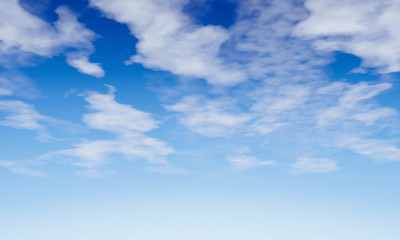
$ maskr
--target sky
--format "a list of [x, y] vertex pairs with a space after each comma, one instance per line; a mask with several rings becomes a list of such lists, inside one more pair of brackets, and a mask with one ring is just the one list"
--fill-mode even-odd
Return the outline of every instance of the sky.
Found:
[[0, 0], [0, 238], [10, 240], [38, 239], [43, 240], [155, 240], [249, 239], [254, 240], [355, 240], [397, 240], [400, 235], [400, 118], [400, 29], [400, 0], [87, 0]]

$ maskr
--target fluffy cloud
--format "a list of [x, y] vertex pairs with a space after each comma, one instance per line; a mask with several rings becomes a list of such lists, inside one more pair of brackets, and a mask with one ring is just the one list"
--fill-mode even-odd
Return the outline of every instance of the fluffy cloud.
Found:
[[[397, 27], [400, 23], [399, 15], [400, 13], [400, 2], [397, 0], [385, 0], [381, 1], [369, 0], [307, 0], [305, 3], [306, 8], [310, 11], [310, 16], [295, 27], [294, 34], [297, 36], [314, 41], [314, 47], [320, 51], [341, 51], [356, 55], [363, 59], [362, 68], [377, 68], [380, 73], [400, 72], [400, 34]], [[356, 71], [362, 71], [361, 68]]]
[[233, 85], [244, 80], [245, 76], [242, 72], [224, 63], [218, 56], [221, 45], [230, 37], [226, 29], [216, 26], [199, 26], [192, 23], [189, 17], [182, 13], [183, 6], [187, 0], [159, 1], [161, 0], [118, 0], [114, 1], [100, 0], [91, 0], [90, 4], [105, 13], [107, 17], [128, 25], [132, 33], [139, 41], [136, 47], [137, 51], [137, 55], [132, 56], [128, 63], [140, 63], [147, 67], [158, 70], [166, 70], [178, 75], [189, 77], [202, 78], [206, 79], [209, 83], [217, 85]]
[[75, 68], [80, 72], [86, 74], [91, 75], [95, 77], [103, 77], [105, 74], [104, 70], [101, 67], [99, 63], [91, 63], [88, 58], [88, 56], [82, 55], [84, 56], [80, 56], [80, 54], [76, 55], [77, 54], [68, 54], [67, 57], [67, 63], [71, 66]]
[[207, 136], [225, 136], [232, 133], [241, 125], [251, 119], [249, 115], [241, 113], [229, 100], [219, 99], [221, 100], [207, 100], [206, 98], [195, 95], [187, 96], [183, 98], [178, 102], [172, 105], [164, 106], [169, 111], [174, 111], [182, 114], [179, 118], [179, 122], [196, 133]]
[[158, 123], [153, 119], [149, 113], [138, 110], [129, 105], [121, 104], [115, 101], [115, 87], [109, 86], [109, 94], [102, 94], [95, 92], [89, 92], [85, 98], [85, 100], [89, 103], [88, 108], [91, 112], [84, 115], [83, 120], [89, 128], [112, 132], [120, 134], [135, 132], [146, 132], [156, 128]]
[[89, 55], [94, 49], [92, 42], [95, 38], [96, 34], [79, 23], [76, 16], [66, 7], [62, 6], [56, 9], [58, 16], [58, 20], [51, 24], [39, 18], [22, 8], [18, 0], [1, 0], [2, 7], [0, 11], [0, 63], [9, 67], [17, 63], [26, 63], [30, 56], [52, 57], [72, 48], [76, 50], [81, 56], [81, 62], [76, 59], [69, 59], [76, 54], [67, 55], [68, 63], [82, 72], [98, 77], [104, 75], [103, 71], [98, 64], [89, 63], [87, 59]]
[[321, 173], [332, 172], [338, 170], [337, 161], [329, 159], [321, 158], [309, 158], [301, 157], [294, 163], [290, 165], [290, 169], [289, 172], [292, 173]]

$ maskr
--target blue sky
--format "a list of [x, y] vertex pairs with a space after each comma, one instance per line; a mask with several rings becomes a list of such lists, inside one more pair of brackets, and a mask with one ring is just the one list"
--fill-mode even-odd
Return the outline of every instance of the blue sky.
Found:
[[397, 240], [399, 235], [400, 169], [399, 109], [400, 49], [400, 4], [398, 0], [373, 1], [293, 0], [111, 0], [68, 1], [64, 0], [0, 0], [0, 210], [1, 238], [10, 240], [37, 239], [79, 240], [188, 239], [354, 240]]

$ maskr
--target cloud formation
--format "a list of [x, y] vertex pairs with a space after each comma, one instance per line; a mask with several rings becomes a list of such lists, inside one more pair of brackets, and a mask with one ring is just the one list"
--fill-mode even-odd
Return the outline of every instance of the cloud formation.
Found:
[[70, 160], [73, 165], [89, 168], [96, 168], [108, 162], [115, 154], [120, 155], [129, 160], [144, 159], [151, 163], [166, 164], [165, 157], [175, 151], [164, 142], [147, 136], [143, 133], [158, 127], [158, 122], [152, 119], [151, 114], [136, 109], [129, 105], [123, 104], [116, 102], [114, 93], [116, 88], [109, 86], [109, 92], [105, 94], [98, 93], [93, 91], [87, 92], [84, 98], [89, 104], [87, 107], [90, 112], [83, 116], [83, 122], [90, 128], [109, 132], [114, 134], [115, 138], [103, 140], [87, 140], [81, 143], [74, 145], [74, 148], [52, 152], [39, 157], [42, 159], [59, 158]]
[[176, 103], [172, 105], [166, 105], [165, 108], [169, 111], [174, 111], [182, 114], [177, 118], [179, 122], [191, 130], [202, 135], [211, 137], [226, 136], [233, 133], [243, 124], [249, 121], [251, 118], [249, 114], [240, 113], [239, 109], [235, 107], [229, 99], [224, 99], [210, 100], [197, 95], [192, 95], [190, 96], [186, 96]]
[[[28, 60], [33, 56], [38, 56], [50, 58], [66, 51], [72, 49], [86, 61], [77, 61], [73, 56], [76, 54], [68, 54], [67, 57], [69, 64], [84, 73], [98, 77], [104, 75], [103, 71], [99, 65], [95, 64], [98, 67], [94, 68], [92, 63], [87, 61], [89, 55], [95, 50], [92, 41], [96, 38], [96, 34], [79, 23], [76, 16], [65, 6], [61, 6], [56, 9], [58, 16], [58, 20], [51, 24], [26, 11], [20, 4], [18, 0], [1, 0], [2, 7], [0, 11], [0, 63], [7, 67], [12, 67], [16, 64], [28, 64]], [[93, 67], [88, 69], [88, 65]]]
[[[306, 0], [304, 5], [295, 0], [272, 0], [267, 2], [260, 0], [238, 1], [237, 17], [234, 25], [228, 28], [217, 26], [196, 24], [183, 11], [186, 0], [163, 1], [159, 0], [90, 0], [90, 6], [96, 8], [109, 18], [127, 25], [132, 35], [137, 38], [136, 53], [127, 63], [139, 63], [150, 69], [168, 71], [183, 78], [204, 78], [209, 85], [192, 81], [185, 81], [185, 88], [177, 88], [176, 101], [163, 105], [166, 110], [176, 116], [179, 124], [200, 135], [210, 137], [225, 137], [214, 141], [231, 146], [242, 145], [253, 146], [271, 143], [300, 147], [307, 146], [308, 151], [313, 152], [322, 147], [349, 150], [377, 161], [398, 161], [400, 151], [395, 140], [382, 140], [382, 129], [391, 129], [392, 121], [398, 121], [397, 112], [393, 107], [380, 105], [376, 100], [377, 96], [392, 88], [394, 84], [379, 79], [373, 82], [340, 80], [332, 82], [326, 74], [324, 67], [333, 60], [331, 52], [341, 51], [357, 55], [363, 59], [362, 68], [377, 68], [380, 73], [398, 71], [399, 60], [397, 52], [399, 39], [396, 32], [387, 22], [393, 21], [399, 5], [393, 0], [378, 2], [370, 0], [363, 2], [357, 0], [343, 1]], [[90, 176], [101, 175], [100, 166], [117, 158], [132, 159], [144, 159], [151, 163], [167, 164], [166, 157], [175, 151], [159, 138], [149, 137], [147, 133], [160, 125], [149, 113], [116, 101], [114, 88], [109, 85], [109, 92], [105, 94], [92, 91], [86, 92], [83, 96], [88, 105], [82, 120], [89, 129], [101, 131], [113, 137], [102, 139], [88, 139], [72, 144], [73, 147], [43, 155], [43, 159], [55, 158], [70, 161], [73, 165], [88, 168], [78, 174]], [[105, 76], [100, 64], [90, 62], [89, 55], [94, 51], [93, 42], [97, 35], [84, 27], [67, 7], [57, 7], [58, 20], [51, 24], [29, 13], [16, 0], [3, 3], [11, 9], [0, 16], [6, 24], [0, 24], [0, 62], [4, 65], [25, 60], [32, 56], [50, 57], [64, 53], [67, 59], [67, 63], [81, 72], [97, 77]], [[37, 131], [44, 138], [49, 136], [43, 123], [52, 119], [39, 114], [32, 106], [18, 100], [0, 100], [0, 110], [7, 114], [0, 124], [12, 127]], [[329, 172], [337, 169], [336, 161], [323, 158], [299, 158], [290, 168], [292, 173]], [[245, 169], [266, 165], [273, 165], [274, 161], [265, 161], [237, 152], [238, 156], [232, 156], [227, 159], [234, 169]], [[16, 78], [0, 77], [0, 96], [7, 97], [21, 94], [19, 85], [25, 84]], [[182, 171], [165, 165], [146, 169], [153, 172], [176, 173]], [[22, 25], [21, 17], [30, 20], [27, 25]]]
[[209, 83], [217, 85], [234, 85], [246, 79], [242, 72], [226, 63], [218, 56], [222, 44], [229, 38], [229, 34], [226, 29], [218, 26], [200, 26], [192, 23], [190, 18], [183, 14], [182, 10], [186, 0], [161, 1], [159, 0], [135, 0], [137, 1], [123, 0], [110, 1], [104, 0], [91, 0], [90, 4], [104, 12], [106, 16], [121, 23], [127, 24], [131, 32], [138, 40], [136, 47], [137, 54], [131, 57], [127, 64], [140, 63], [151, 69], [169, 71], [175, 74], [187, 77], [196, 78], [205, 78]]
[[388, 73], [400, 71], [400, 35], [397, 27], [400, 23], [399, 15], [400, 13], [400, 2], [397, 0], [385, 0], [381, 1], [369, 0], [362, 1], [358, 0], [305, 0], [305, 6], [310, 12], [309, 17], [298, 24], [294, 30], [294, 35], [314, 41], [313, 45], [317, 51], [341, 51], [355, 55], [363, 59], [362, 66], [354, 71], [362, 72], [369, 68], [376, 68], [379, 73]]

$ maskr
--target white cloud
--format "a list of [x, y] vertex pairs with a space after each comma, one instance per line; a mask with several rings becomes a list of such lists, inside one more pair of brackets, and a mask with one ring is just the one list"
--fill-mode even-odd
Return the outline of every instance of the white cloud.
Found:
[[292, 84], [284, 85], [276, 87], [268, 85], [255, 92], [253, 97], [255, 100], [254, 104], [251, 106], [251, 110], [254, 114], [256, 121], [252, 124], [252, 128], [256, 131], [262, 134], [268, 134], [298, 119], [298, 110], [304, 106], [311, 96], [310, 91], [310, 87], [305, 85]]
[[71, 66], [77, 69], [79, 72], [94, 76], [95, 77], [104, 77], [105, 74], [99, 63], [91, 63], [88, 58], [88, 56], [77, 56], [69, 54], [67, 56], [67, 63]]
[[142, 132], [146, 132], [156, 128], [158, 123], [153, 119], [149, 113], [138, 110], [129, 105], [116, 103], [114, 94], [115, 90], [113, 86], [108, 86], [110, 91], [106, 95], [93, 91], [86, 93], [85, 100], [89, 103], [88, 108], [91, 111], [83, 116], [83, 120], [89, 128], [101, 130], [115, 134], [115, 138], [104, 140], [87, 140], [81, 143], [74, 145], [74, 148], [52, 152], [41, 156], [40, 159], [46, 159], [59, 158], [66, 159], [74, 165], [89, 168], [96, 168], [106, 163], [115, 157], [116, 154], [120, 155], [129, 160], [144, 159], [151, 163], [166, 163], [165, 157], [175, 151], [164, 142], [147, 136]]
[[91, 128], [122, 134], [126, 132], [130, 133], [131, 131], [142, 132], [149, 131], [157, 127], [158, 122], [152, 119], [151, 114], [149, 113], [138, 110], [129, 105], [119, 103], [115, 101], [115, 87], [109, 86], [109, 94], [103, 94], [95, 92], [89, 92], [85, 98], [85, 100], [89, 103], [88, 108], [91, 112], [84, 115], [82, 120]]
[[304, 38], [313, 40], [315, 48], [320, 51], [341, 51], [356, 55], [363, 59], [362, 67], [367, 68], [377, 68], [380, 73], [400, 72], [400, 34], [397, 26], [400, 25], [400, 2], [397, 0], [384, 0], [380, 1], [368, 0], [306, 0], [305, 5], [310, 12], [310, 17], [299, 23], [294, 31], [294, 35]]
[[238, 155], [240, 156], [235, 156], [229, 157], [227, 158], [228, 162], [232, 165], [233, 169], [240, 170], [244, 170], [256, 167], [264, 166], [268, 166], [275, 165], [276, 163], [276, 161], [272, 161], [270, 160], [266, 161], [262, 161], [252, 156], [242, 155]]
[[362, 122], [366, 125], [371, 125], [379, 119], [396, 115], [396, 111], [394, 109], [386, 107], [375, 107], [371, 104], [366, 103], [366, 102], [380, 93], [392, 87], [392, 84], [388, 83], [372, 84], [368, 84], [364, 82], [352, 85], [343, 83], [334, 83], [330, 86], [327, 86], [316, 91], [327, 95], [329, 93], [340, 96], [337, 101], [337, 105], [320, 111], [317, 117], [319, 126], [324, 126], [337, 124], [347, 120], [354, 120]]
[[398, 159], [398, 149], [394, 142], [374, 139], [375, 134], [388, 127], [394, 127], [397, 122], [398, 112], [393, 108], [379, 105], [375, 97], [392, 87], [391, 83], [371, 83], [361, 82], [354, 84], [343, 82], [326, 83], [295, 85], [282, 85], [278, 87], [267, 85], [251, 95], [255, 101], [251, 108], [253, 120], [250, 125], [245, 126], [251, 131], [263, 134], [275, 134], [270, 141], [275, 143], [279, 142], [284, 144], [288, 141], [294, 141], [293, 144], [306, 144], [310, 151], [318, 151], [319, 146], [347, 149], [379, 161], [394, 161]]
[[73, 165], [90, 168], [98, 167], [111, 161], [111, 159], [115, 158], [115, 154], [121, 155], [129, 160], [144, 159], [153, 164], [166, 163], [165, 156], [173, 153], [173, 150], [164, 142], [157, 139], [148, 137], [140, 133], [131, 133], [108, 140], [88, 140], [82, 143], [76, 144], [74, 148], [58, 151], [43, 155], [41, 158], [46, 159], [55, 157], [68, 158]]
[[0, 100], [0, 111], [4, 111], [6, 115], [4, 119], [0, 121], [0, 125], [5, 126], [21, 129], [25, 129], [35, 131], [39, 133], [39, 139], [45, 140], [51, 138], [45, 126], [41, 122], [55, 121], [52, 118], [42, 115], [34, 109], [34, 107], [21, 101], [13, 100]]
[[132, 33], [139, 41], [136, 47], [137, 51], [137, 55], [131, 57], [127, 63], [140, 63], [149, 68], [157, 70], [166, 70], [178, 75], [189, 77], [202, 78], [206, 79], [209, 83], [217, 85], [234, 85], [244, 80], [245, 78], [244, 74], [235, 68], [224, 63], [222, 59], [218, 57], [219, 51], [221, 46], [229, 37], [227, 30], [217, 26], [199, 26], [192, 23], [190, 18], [182, 13], [183, 5], [188, 1], [184, 0], [163, 1], [157, 0], [118, 0], [114, 1], [100, 0], [91, 0], [90, 4], [105, 13], [107, 17], [128, 25]]
[[[186, 77], [204, 78], [212, 85], [235, 85], [247, 79], [247, 83], [232, 89], [219, 89], [211, 94], [193, 95], [183, 91], [183, 97], [178, 101], [164, 108], [177, 114], [178, 120], [182, 125], [199, 134], [212, 137], [232, 137], [235, 132], [270, 134], [270, 141], [279, 142], [281, 137], [302, 145], [312, 142], [310, 149], [328, 143], [329, 147], [344, 148], [380, 161], [397, 161], [399, 152], [395, 143], [373, 139], [375, 133], [385, 126], [380, 122], [398, 114], [394, 109], [379, 105], [373, 100], [377, 95], [393, 86], [389, 83], [364, 83], [328, 82], [321, 67], [330, 61], [327, 57], [318, 55], [315, 50], [333, 51], [338, 50], [358, 55], [364, 59], [363, 67], [378, 67], [382, 73], [398, 68], [397, 34], [381, 22], [397, 9], [392, 7], [395, 1], [384, 0], [385, 6], [379, 11], [374, 11], [381, 6], [381, 2], [352, 0], [346, 1], [328, 1], [306, 0], [306, 7], [311, 11], [309, 17], [305, 8], [298, 1], [262, 0], [239, 1], [237, 21], [229, 30], [218, 26], [202, 26], [194, 24], [182, 11], [185, 0], [162, 1], [158, 0], [90, 0], [91, 6], [98, 8], [108, 17], [127, 25], [137, 40], [137, 55], [131, 57], [128, 63], [139, 63], [156, 70], [164, 70]], [[89, 103], [87, 111], [82, 120], [89, 128], [104, 131], [115, 135], [108, 139], [91, 139], [75, 144], [72, 148], [47, 154], [41, 157], [68, 159], [74, 165], [89, 168], [77, 174], [92, 176], [100, 175], [98, 167], [119, 157], [130, 159], [145, 159], [152, 163], [166, 163], [166, 157], [174, 151], [163, 141], [145, 135], [160, 124], [147, 112], [141, 111], [129, 105], [118, 103], [115, 99], [114, 90], [112, 86], [108, 94], [89, 92], [83, 98]], [[94, 50], [92, 43], [96, 35], [78, 23], [75, 16], [64, 7], [57, 9], [60, 19], [52, 25], [28, 13], [18, 5], [17, 1], [3, 2], [13, 10], [0, 16], [8, 24], [0, 26], [0, 39], [5, 39], [0, 45], [3, 63], [10, 56], [16, 55], [25, 59], [25, 55], [54, 56], [70, 48], [76, 49], [66, 53], [67, 63], [84, 73], [99, 77], [103, 76], [104, 72], [100, 65], [89, 61], [89, 54]], [[11, 110], [4, 106], [8, 114], [5, 122], [10, 126], [44, 132], [42, 115], [34, 111]], [[336, 162], [328, 159], [299, 158], [292, 166], [292, 172], [320, 172], [337, 170]], [[272, 164], [272, 161], [261, 161], [251, 156], [241, 155], [227, 159], [235, 169], [243, 169]], [[18, 94], [18, 89], [0, 77], [0, 95]], [[168, 172], [177, 170], [169, 166], [149, 167], [149, 171]], [[373, 15], [374, 23], [363, 20], [367, 13]], [[18, 20], [24, 18], [31, 20], [26, 27]], [[339, 140], [349, 128], [351, 132], [345, 140]], [[11, 115], [13, 122], [6, 122]]]
[[321, 173], [332, 172], [338, 170], [337, 161], [329, 159], [321, 158], [310, 158], [300, 157], [296, 162], [290, 165], [290, 169], [289, 172], [292, 173]]
[[381, 162], [400, 161], [400, 148], [396, 146], [396, 144], [391, 141], [387, 140], [370, 139], [358, 137], [358, 136], [345, 135], [340, 138], [337, 142], [337, 146], [340, 147], [349, 149], [359, 154], [364, 155], [376, 160], [377, 162]]
[[[95, 38], [96, 34], [79, 23], [76, 16], [65, 6], [57, 7], [56, 12], [58, 15], [58, 20], [51, 24], [39, 18], [22, 8], [18, 0], [1, 0], [0, 19], [0, 57], [0, 62], [9, 67], [17, 63], [22, 63], [27, 64], [30, 56], [52, 57], [72, 48], [79, 52], [83, 59], [87, 59], [89, 55], [94, 49], [92, 42]], [[96, 71], [89, 71], [88, 66], [94, 67], [92, 63], [85, 62], [79, 64], [75, 61], [72, 61], [73, 65], [83, 72], [92, 75], [99, 76], [99, 66], [95, 64], [97, 67]]]
[[232, 133], [244, 123], [252, 119], [249, 115], [241, 113], [228, 99], [208, 100], [204, 97], [193, 95], [183, 98], [175, 104], [166, 106], [164, 107], [169, 111], [174, 111], [182, 114], [179, 118], [179, 122], [191, 130], [202, 135], [209, 136], [225, 136]]

